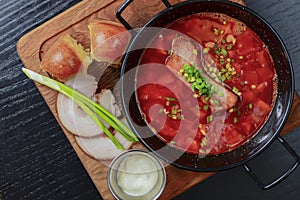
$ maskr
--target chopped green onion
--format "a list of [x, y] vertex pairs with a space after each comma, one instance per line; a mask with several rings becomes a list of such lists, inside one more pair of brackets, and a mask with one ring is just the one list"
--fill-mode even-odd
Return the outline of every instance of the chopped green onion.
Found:
[[209, 108], [209, 105], [204, 105], [203, 108], [206, 112]]
[[207, 140], [206, 137], [204, 137], [201, 142], [200, 144], [202, 148], [204, 146], [207, 144]]
[[177, 119], [177, 116], [173, 114], [167, 114], [167, 116], [173, 119]]
[[[192, 65], [184, 65], [181, 70], [183, 70], [183, 73], [182, 73], [185, 78], [185, 80], [191, 84], [191, 87], [193, 91], [198, 90], [200, 96], [203, 95], [211, 96], [210, 95], [210, 93], [214, 92], [213, 85], [208, 82], [201, 76], [202, 72], [202, 70], [201, 69], [197, 69], [196, 66]], [[217, 70], [213, 68], [209, 68], [210, 71], [213, 72]]]
[[189, 77], [189, 82], [195, 82], [196, 78], [195, 80], [195, 77]]
[[215, 99], [213, 99], [214, 104], [217, 104], [215, 105], [220, 106], [221, 105], [219, 100]]
[[177, 114], [177, 110], [176, 109], [172, 109], [171, 113], [175, 115]]
[[231, 64], [228, 62], [226, 65], [226, 69], [228, 69], [228, 70], [232, 71], [231, 68]]
[[168, 101], [177, 101], [177, 99], [170, 97], [166, 97], [164, 98]]
[[208, 92], [210, 91], [206, 88], [197, 88], [201, 94], [205, 95], [209, 95]]
[[227, 50], [231, 50], [233, 46], [233, 44], [229, 44], [227, 47]]
[[225, 75], [226, 79], [229, 80], [230, 80], [232, 76], [231, 75], [228, 71]]
[[237, 107], [235, 105], [233, 108], [234, 112], [238, 111], [237, 110]]
[[221, 55], [221, 52], [219, 50], [215, 49], [214, 51], [217, 55]]
[[239, 92], [238, 88], [234, 87], [232, 89], [233, 93], [238, 94]]
[[184, 115], [179, 115], [178, 118], [182, 120], [184, 120]]
[[223, 95], [223, 93], [219, 91], [218, 90], [217, 95], [220, 97], [224, 96]]
[[173, 141], [170, 141], [171, 146], [172, 145], [175, 145], [176, 143], [176, 142], [172, 140]]
[[199, 149], [199, 153], [202, 154], [206, 153], [205, 152], [203, 149]]
[[207, 123], [209, 123], [213, 121], [213, 115], [209, 115], [208, 117], [207, 115]]
[[158, 112], [159, 113], [163, 113], [165, 109], [164, 108], [160, 108]]
[[203, 79], [201, 78], [197, 78], [196, 80], [196, 84], [197, 83], [199, 84], [203, 82]]
[[222, 75], [221, 77], [223, 83], [226, 79], [225, 75]]
[[209, 99], [209, 97], [206, 97], [202, 100], [206, 103], [207, 103]]
[[193, 54], [196, 55], [198, 54], [198, 51], [195, 49], [193, 49]]
[[239, 116], [241, 116], [241, 111], [239, 109], [237, 112], [238, 117]]
[[214, 30], [214, 33], [217, 37], [219, 35], [219, 31], [216, 27]]
[[249, 105], [249, 109], [252, 109], [253, 108], [253, 104], [251, 102]]
[[208, 48], [204, 48], [203, 51], [203, 53], [206, 54], [209, 52], [210, 48], [206, 47]]
[[234, 123], [238, 123], [238, 118], [236, 117], [234, 117]]
[[221, 50], [223, 55], [226, 57], [227, 56], [227, 52], [223, 47]]
[[223, 68], [221, 70], [222, 74], [223, 73], [227, 72], [227, 69]]

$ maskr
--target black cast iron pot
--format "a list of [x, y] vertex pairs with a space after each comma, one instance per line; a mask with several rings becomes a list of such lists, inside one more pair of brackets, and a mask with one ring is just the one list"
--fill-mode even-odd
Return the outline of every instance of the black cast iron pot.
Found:
[[[299, 157], [283, 139], [279, 135], [287, 119], [292, 104], [294, 88], [294, 79], [292, 65], [287, 51], [281, 39], [274, 29], [261, 17], [251, 10], [238, 4], [227, 1], [213, 0], [215, 1], [190, 1], [172, 5], [166, 0], [161, 0], [167, 8], [151, 19], [137, 32], [131, 28], [131, 27], [121, 15], [132, 0], [127, 0], [120, 8], [117, 12], [117, 17], [124, 25], [128, 29], [133, 33], [133, 39], [124, 58], [122, 67], [121, 78], [121, 98], [124, 111], [131, 127], [140, 140], [148, 149], [167, 162], [175, 166], [189, 170], [200, 171], [219, 171], [242, 165], [246, 170], [255, 180], [261, 188], [268, 189], [278, 183], [285, 178], [296, 168], [299, 163]], [[272, 111], [266, 122], [251, 140], [234, 150], [226, 153], [215, 155], [209, 155], [202, 158], [197, 155], [185, 152], [166, 145], [166, 143], [156, 136], [146, 124], [138, 106], [135, 92], [136, 88], [135, 81], [136, 71], [138, 68], [140, 59], [144, 49], [152, 38], [157, 35], [156, 29], [147, 29], [150, 27], [163, 27], [177, 19], [188, 15], [202, 12], [212, 12], [223, 13], [241, 21], [257, 33], [268, 47], [274, 62], [278, 78], [278, 95]], [[263, 184], [249, 167], [246, 162], [258, 155], [263, 151], [276, 139], [288, 150], [295, 160], [293, 166], [277, 179], [269, 184]]]

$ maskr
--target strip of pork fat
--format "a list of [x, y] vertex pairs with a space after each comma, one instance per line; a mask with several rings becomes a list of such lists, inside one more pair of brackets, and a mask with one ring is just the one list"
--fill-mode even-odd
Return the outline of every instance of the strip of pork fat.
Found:
[[[191, 87], [191, 84], [187, 82], [183, 76], [178, 75], [180, 71], [185, 64], [194, 65], [199, 69], [201, 68], [203, 72], [205, 71], [203, 65], [204, 64], [201, 45], [192, 39], [187, 36], [179, 36], [173, 39], [172, 45], [171, 54], [168, 58], [166, 63], [169, 70], [173, 73], [188, 86]], [[212, 79], [208, 74], [202, 73], [202, 77], [208, 82], [216, 87], [217, 91], [222, 93], [222, 96], [215, 93], [212, 94], [211, 99], [211, 103], [213, 107], [213, 110], [218, 111], [223, 110], [227, 110], [235, 106], [238, 100], [237, 95], [223, 85], [218, 83]], [[214, 99], [220, 103], [220, 106], [214, 103]], [[197, 49], [197, 53], [193, 52]]]

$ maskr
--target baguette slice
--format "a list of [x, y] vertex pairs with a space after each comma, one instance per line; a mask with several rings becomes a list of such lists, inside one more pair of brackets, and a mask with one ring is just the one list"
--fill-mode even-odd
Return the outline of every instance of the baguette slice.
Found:
[[64, 82], [79, 72], [86, 72], [87, 68], [91, 62], [89, 55], [77, 41], [68, 34], [65, 35], [58, 39], [49, 50], [45, 54], [42, 60], [40, 65], [41, 69], [49, 73], [53, 78], [58, 80]]

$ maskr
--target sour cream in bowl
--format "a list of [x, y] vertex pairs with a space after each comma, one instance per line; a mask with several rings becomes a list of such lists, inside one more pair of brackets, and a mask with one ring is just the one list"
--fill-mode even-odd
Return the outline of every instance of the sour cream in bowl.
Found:
[[109, 168], [108, 175], [108, 184], [111, 191], [115, 198], [120, 199], [130, 199], [134, 200], [137, 199], [141, 200], [145, 199], [157, 199], [160, 195], [165, 187], [166, 181], [166, 176], [164, 168], [161, 162], [155, 157], [151, 153], [141, 150], [130, 150], [121, 154], [113, 160]]

